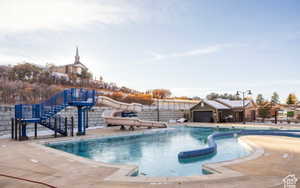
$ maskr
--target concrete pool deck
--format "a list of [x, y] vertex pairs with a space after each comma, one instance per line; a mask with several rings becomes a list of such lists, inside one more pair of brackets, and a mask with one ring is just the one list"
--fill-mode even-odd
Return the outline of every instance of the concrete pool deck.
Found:
[[[118, 180], [109, 181], [109, 177], [119, 171], [118, 165], [110, 165], [101, 163], [49, 148], [40, 145], [39, 142], [46, 142], [72, 139], [71, 137], [51, 138], [19, 142], [8, 139], [0, 139], [0, 188], [15, 187], [46, 187], [48, 186], [14, 179], [1, 176], [3, 174], [45, 183], [57, 187], [157, 187], [185, 187], [189, 188], [216, 187], [279, 187], [283, 187], [282, 179], [289, 174], [295, 174], [298, 179], [300, 178], [300, 139], [296, 138], [275, 136], [242, 136], [241, 141], [249, 142], [264, 150], [262, 154], [250, 160], [244, 161], [240, 163], [224, 163], [223, 167], [230, 171], [234, 171], [239, 176], [225, 176], [219, 175], [219, 179], [214, 175], [188, 177], [188, 180], [194, 181], [185, 181], [185, 177], [178, 177], [176, 181], [170, 181], [166, 178], [155, 178], [155, 181], [149, 182], [129, 181], [131, 182], [122, 181], [122, 177]], [[121, 131], [117, 128], [107, 128], [90, 130], [86, 136], [81, 136], [80, 139], [128, 133], [128, 131]], [[122, 166], [129, 169], [135, 168], [132, 166]], [[136, 131], [148, 131], [143, 128]], [[300, 180], [296, 183], [300, 188]], [[201, 124], [196, 125], [201, 127]], [[232, 125], [237, 126], [237, 124]]]
[[[258, 129], [276, 129], [281, 130], [279, 129], [290, 130], [300, 130], [300, 125], [292, 124], [263, 124], [249, 123], [245, 124], [237, 123], [202, 123], [188, 122], [186, 123], [182, 123], [179, 125], [183, 125], [193, 127], [215, 127], [234, 128], [239, 128]], [[177, 123], [173, 125], [180, 124], [178, 123]]]

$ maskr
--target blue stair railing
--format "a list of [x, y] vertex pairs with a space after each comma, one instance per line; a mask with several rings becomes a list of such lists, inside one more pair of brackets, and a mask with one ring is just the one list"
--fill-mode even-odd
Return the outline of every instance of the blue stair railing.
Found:
[[[47, 100], [39, 104], [19, 104], [15, 105], [15, 118], [23, 122], [30, 123], [38, 123], [42, 125], [63, 135], [67, 136], [66, 129], [61, 127], [62, 126], [57, 126], [57, 121], [55, 125], [55, 120], [59, 117], [57, 114], [64, 109], [69, 106], [74, 106], [78, 107], [78, 111], [80, 111], [80, 113], [86, 109], [89, 109], [96, 104], [96, 94], [95, 90], [91, 90], [72, 88], [70, 89], [66, 89], [56, 94]], [[81, 114], [78, 115], [81, 116]]]

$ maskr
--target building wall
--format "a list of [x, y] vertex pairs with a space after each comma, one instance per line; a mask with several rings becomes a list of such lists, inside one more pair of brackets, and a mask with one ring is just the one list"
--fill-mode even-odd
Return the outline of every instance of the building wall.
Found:
[[65, 66], [54, 66], [56, 67], [51, 67], [51, 69], [50, 70], [54, 72], [57, 72], [65, 74], [66, 73], [66, 69]]
[[[233, 116], [233, 121], [238, 122], [242, 121], [242, 117], [240, 113], [241, 111], [242, 113], [243, 109], [237, 109], [231, 110], [233, 109], [225, 110], [218, 110], [204, 103], [204, 106], [201, 106], [201, 103], [200, 103], [194, 107], [190, 110], [190, 121], [193, 121], [194, 117], [193, 118], [194, 111], [212, 111], [213, 113], [213, 117], [215, 122], [219, 122], [224, 120], [226, 116], [231, 115]], [[256, 111], [255, 112], [257, 118], [257, 112], [256, 107], [252, 106], [245, 109], [245, 115], [246, 121], [253, 121], [252, 116], [252, 111]], [[219, 113], [221, 113], [222, 114], [220, 118]]]
[[76, 67], [76, 72], [77, 74], [81, 74], [82, 72], [82, 68], [80, 67]]
[[199, 104], [193, 107], [190, 111], [190, 121], [193, 121], [194, 119], [193, 115], [195, 111], [212, 111], [213, 113], [213, 117], [215, 122], [219, 121], [218, 119], [217, 110], [208, 105], [204, 103], [203, 104], [205, 105], [201, 106], [201, 103], [199, 103]]
[[73, 74], [71, 73], [77, 74], [81, 74], [83, 69], [82, 67], [74, 65], [64, 65], [62, 66], [55, 66], [50, 68], [51, 71], [56, 72], [67, 74]]
[[258, 117], [258, 113], [257, 108], [253, 106], [254, 107], [249, 107], [245, 109], [245, 115], [246, 121], [253, 121], [256, 120], [252, 118], [252, 111], [255, 111], [255, 118]]

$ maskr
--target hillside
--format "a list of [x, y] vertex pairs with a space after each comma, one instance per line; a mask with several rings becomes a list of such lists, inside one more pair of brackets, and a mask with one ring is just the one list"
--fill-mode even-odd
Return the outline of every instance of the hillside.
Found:
[[124, 102], [135, 102], [145, 104], [152, 104], [152, 96], [123, 86], [119, 87], [114, 83], [105, 82], [102, 77], [98, 80], [91, 79], [91, 76], [86, 77], [86, 76], [74, 74], [70, 74], [68, 79], [59, 76], [46, 67], [42, 67], [27, 62], [13, 66], [6, 66], [4, 65], [0, 66], [0, 103], [3, 104], [30, 103], [36, 103], [46, 99], [55, 93], [66, 88], [70, 88], [72, 87], [79, 88], [94, 89], [103, 94], [117, 100]]

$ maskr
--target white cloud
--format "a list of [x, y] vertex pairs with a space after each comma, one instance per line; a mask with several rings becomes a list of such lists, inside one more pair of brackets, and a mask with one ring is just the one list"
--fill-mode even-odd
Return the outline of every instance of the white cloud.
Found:
[[76, 27], [88, 24], [98, 23], [107, 24], [119, 24], [127, 21], [139, 19], [138, 12], [135, 8], [124, 1], [121, 1], [117, 4], [113, 4], [108, 1], [99, 1], [91, 0], [87, 1], [79, 0], [0, 0], [0, 32], [10, 32], [29, 31], [41, 29], [62, 30], [71, 27]]
[[169, 58], [182, 57], [190, 56], [203, 55], [213, 54], [218, 52], [226, 48], [229, 48], [235, 46], [234, 44], [217, 44], [215, 45], [209, 46], [202, 48], [194, 49], [189, 51], [179, 52], [167, 54], [160, 54], [155, 52], [151, 52], [151, 56], [152, 55], [154, 60], [160, 60]]

